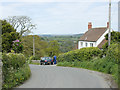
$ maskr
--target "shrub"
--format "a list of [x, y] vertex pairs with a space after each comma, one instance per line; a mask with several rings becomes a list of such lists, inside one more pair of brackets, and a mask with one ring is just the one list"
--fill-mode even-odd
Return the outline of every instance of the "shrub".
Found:
[[23, 66], [26, 62], [26, 59], [23, 54], [7, 53], [9, 54], [3, 54], [2, 59], [3, 57], [2, 63], [3, 61], [3, 67], [8, 69], [11, 68], [16, 69], [16, 70]]
[[3, 71], [2, 69], [3, 73], [3, 90], [6, 89], [8, 89], [16, 86], [22, 83], [30, 77], [30, 71], [31, 73], [28, 63], [26, 63], [26, 59], [23, 54], [19, 54], [9, 53], [7, 54], [3, 54], [3, 61], [2, 59], [3, 63], [3, 69], [2, 67]]
[[89, 61], [95, 57], [99, 57], [99, 56], [102, 52], [99, 48], [95, 47], [86, 47], [88, 48], [83, 48], [79, 50], [76, 50], [65, 53], [58, 56], [58, 62], [61, 61], [68, 61], [66, 62], [77, 61], [75, 60], [80, 61]]
[[12, 45], [13, 48], [12, 49], [17, 53], [22, 53], [23, 49], [23, 45], [22, 44], [19, 40], [15, 40], [14, 42], [13, 40], [13, 47]]
[[108, 60], [113, 62], [117, 64], [120, 62], [120, 44], [118, 43], [114, 43], [116, 44], [111, 44], [108, 49], [107, 54]]
[[[8, 74], [4, 75], [4, 81], [3, 86], [3, 90], [5, 89], [9, 89], [18, 85], [21, 84], [30, 77], [30, 74], [31, 72], [29, 67], [28, 64], [25, 64], [24, 66], [17, 71], [13, 70], [10, 70], [10, 72]], [[3, 73], [5, 72], [7, 71], [3, 71]]]
[[36, 56], [32, 56], [28, 59], [31, 60], [40, 60], [40, 57]]

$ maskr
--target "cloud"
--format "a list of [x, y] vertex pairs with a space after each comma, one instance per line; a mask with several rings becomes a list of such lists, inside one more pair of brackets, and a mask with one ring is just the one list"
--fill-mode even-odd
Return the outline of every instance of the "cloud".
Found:
[[[86, 32], [88, 23], [90, 20], [93, 24], [93, 27], [101, 27], [106, 26], [106, 24], [108, 20], [108, 2], [100, 2], [102, 0], [97, 0], [98, 2], [86, 2], [83, 0], [78, 0], [82, 2], [72, 2], [74, 0], [71, 0], [71, 2], [53, 2], [55, 0], [49, 0], [49, 2], [41, 0], [41, 2], [32, 2], [32, 0], [29, 1], [31, 2], [23, 2], [20, 0], [21, 2], [2, 2], [0, 5], [0, 9], [2, 9], [2, 14], [0, 14], [1, 15], [0, 18], [6, 18], [9, 16], [18, 16], [22, 15], [31, 17], [33, 21], [33, 23], [37, 24], [37, 29], [33, 32], [36, 34], [41, 33], [45, 33], [62, 34], [66, 34], [81, 33]], [[117, 2], [113, 2], [115, 3], [112, 3], [112, 26], [115, 31], [117, 28]], [[107, 1], [109, 0], [105, 0]]]
[[[0, 2], [108, 2], [110, 0], [0, 0]], [[120, 0], [112, 0], [112, 2], [118, 2]]]

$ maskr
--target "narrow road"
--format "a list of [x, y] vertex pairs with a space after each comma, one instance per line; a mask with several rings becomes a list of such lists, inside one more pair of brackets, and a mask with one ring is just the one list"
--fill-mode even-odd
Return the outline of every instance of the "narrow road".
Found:
[[90, 72], [87, 70], [78, 68], [64, 67], [59, 67], [52, 65], [30, 65], [31, 70], [32, 74], [30, 79], [26, 81], [23, 85], [19, 86], [19, 88], [109, 88], [108, 84], [107, 83], [103, 78], [103, 77], [100, 76], [94, 73]]

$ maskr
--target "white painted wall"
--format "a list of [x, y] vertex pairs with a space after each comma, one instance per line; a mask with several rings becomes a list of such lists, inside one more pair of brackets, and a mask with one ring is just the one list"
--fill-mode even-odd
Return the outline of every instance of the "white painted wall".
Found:
[[[108, 33], [109, 29], [107, 29], [105, 33], [95, 42], [82, 41], [78, 41], [78, 49], [80, 49], [86, 47], [86, 42], [88, 45], [87, 47], [90, 47], [90, 43], [93, 43], [93, 47], [97, 47], [105, 38], [105, 35]], [[81, 42], [83, 42], [83, 46], [81, 46]], [[112, 29], [111, 32], [113, 31]]]
[[109, 29], [107, 29], [105, 33], [97, 40], [96, 45], [97, 46], [105, 39], [105, 35], [108, 33]]
[[[86, 47], [86, 43], [87, 43], [87, 47], [91, 47], [90, 44], [91, 43], [93, 43], [93, 47], [96, 47], [96, 42], [92, 42], [84, 41], [78, 41], [78, 49], [80, 49]], [[81, 47], [81, 42], [83, 42], [83, 45]]]

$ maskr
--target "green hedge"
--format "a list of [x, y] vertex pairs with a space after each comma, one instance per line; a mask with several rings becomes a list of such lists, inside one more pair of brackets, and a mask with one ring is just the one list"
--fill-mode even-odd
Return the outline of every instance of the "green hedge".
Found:
[[10, 53], [6, 54], [3, 54], [2, 60], [3, 62], [3, 69], [2, 67], [3, 71], [2, 69], [3, 73], [3, 90], [8, 90], [6, 89], [12, 88], [19, 85], [29, 78], [31, 73], [29, 66], [26, 59], [23, 54], [19, 54]]
[[2, 59], [2, 52], [0, 52], [0, 59]]
[[72, 61], [73, 62], [77, 60], [78, 61], [89, 61], [95, 57], [99, 57], [100, 56], [102, 52], [99, 48], [95, 47], [86, 47], [88, 48], [84, 48], [77, 50], [72, 51], [59, 55], [58, 58], [58, 62], [65, 62], [63, 61], [71, 62]]
[[114, 43], [116, 44], [112, 44], [108, 47], [107, 56], [109, 60], [110, 61], [111, 61], [118, 64], [119, 63], [120, 65], [120, 43]]
[[[102, 52], [103, 51], [101, 51], [97, 48], [83, 48], [79, 50], [72, 51], [61, 55], [58, 58], [58, 64], [56, 65], [60, 66], [64, 66], [75, 67], [89, 69], [97, 71], [102, 72], [109, 74], [111, 74], [115, 80], [118, 84], [119, 88], [120, 86], [120, 79], [119, 81], [120, 73], [120, 69], [117, 68], [119, 68], [118, 66], [120, 63], [120, 44], [118, 43], [114, 43], [116, 44], [111, 44], [108, 48], [108, 50], [106, 54], [107, 54], [106, 57], [103, 58], [99, 57], [98, 56], [100, 56]], [[96, 56], [98, 57], [96, 58], [95, 58]]]
[[2, 63], [3, 61], [3, 67], [7, 69], [10, 68], [16, 69], [17, 70], [21, 67], [26, 63], [26, 59], [23, 54], [19, 54], [10, 53], [6, 54], [3, 54], [2, 59], [3, 57]]

